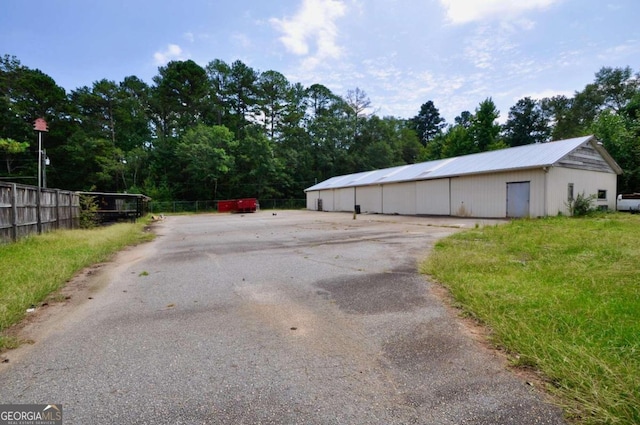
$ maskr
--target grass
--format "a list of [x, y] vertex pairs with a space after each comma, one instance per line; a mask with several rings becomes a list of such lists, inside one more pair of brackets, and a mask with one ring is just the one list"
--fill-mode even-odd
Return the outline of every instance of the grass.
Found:
[[583, 424], [640, 424], [640, 216], [618, 214], [606, 214], [584, 218], [559, 217], [533, 220], [521, 220], [494, 227], [479, 228], [456, 234], [437, 243], [433, 252], [422, 265], [422, 271], [431, 275], [448, 288], [461, 308], [489, 328], [493, 342], [510, 353], [514, 365], [531, 368], [541, 372], [554, 399], [563, 407], [569, 419]]
[[26, 315], [26, 309], [43, 301], [53, 292], [61, 287], [80, 270], [93, 264], [107, 260], [114, 253], [129, 245], [147, 241], [153, 238], [152, 234], [144, 231], [146, 221], [140, 219], [138, 223], [123, 223], [87, 230], [62, 230], [25, 238], [15, 243], [0, 245], [0, 349], [11, 348], [17, 344], [16, 338], [2, 334], [6, 329], [21, 320]]

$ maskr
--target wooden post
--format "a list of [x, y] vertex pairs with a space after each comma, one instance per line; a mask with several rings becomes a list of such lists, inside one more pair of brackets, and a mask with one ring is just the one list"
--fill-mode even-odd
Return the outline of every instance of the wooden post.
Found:
[[55, 219], [56, 223], [55, 228], [59, 230], [61, 225], [60, 220], [60, 190], [56, 188], [55, 193]]
[[11, 187], [11, 191], [12, 193], [11, 197], [12, 219], [12, 238], [13, 242], [17, 241], [18, 233], [18, 222], [17, 201], [18, 197], [17, 196], [17, 186], [14, 182]]

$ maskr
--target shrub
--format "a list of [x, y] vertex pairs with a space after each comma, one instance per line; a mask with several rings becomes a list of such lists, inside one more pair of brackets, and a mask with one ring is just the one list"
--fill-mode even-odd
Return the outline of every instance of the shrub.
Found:
[[571, 215], [576, 216], [584, 216], [595, 211], [595, 209], [591, 203], [597, 198], [594, 194], [587, 196], [583, 192], [582, 194], [578, 194], [576, 198], [568, 203], [569, 208]]
[[80, 195], [80, 227], [86, 229], [95, 228], [98, 224], [98, 204], [94, 196], [86, 195]]

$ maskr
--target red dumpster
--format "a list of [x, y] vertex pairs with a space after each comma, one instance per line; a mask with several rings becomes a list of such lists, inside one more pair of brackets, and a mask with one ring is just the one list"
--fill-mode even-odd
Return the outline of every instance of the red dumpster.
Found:
[[257, 209], [257, 199], [255, 198], [243, 198], [245, 199], [241, 199], [237, 200], [237, 212], [255, 212]]
[[244, 213], [249, 212], [255, 212], [257, 209], [258, 203], [256, 198], [242, 198], [244, 199], [230, 200], [224, 200], [218, 201], [218, 212], [228, 212], [233, 213], [240, 212]]
[[222, 213], [223, 212], [235, 212], [237, 209], [237, 201], [235, 200], [220, 200], [222, 201], [218, 201], [218, 212]]

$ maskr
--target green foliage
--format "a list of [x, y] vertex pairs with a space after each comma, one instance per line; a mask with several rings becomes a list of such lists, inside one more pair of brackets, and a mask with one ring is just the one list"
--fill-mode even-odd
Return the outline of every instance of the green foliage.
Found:
[[206, 123], [206, 119], [211, 116], [211, 105], [207, 102], [209, 91], [209, 84], [206, 71], [192, 60], [185, 61], [172, 61], [158, 69], [158, 75], [153, 78], [155, 85], [149, 100], [149, 104], [155, 126], [163, 137], [168, 137], [183, 134], [191, 127], [201, 123]]
[[0, 138], [0, 154], [2, 154], [4, 161], [3, 161], [6, 166], [6, 171], [8, 175], [11, 175], [13, 171], [12, 164], [14, 159], [16, 155], [25, 152], [28, 148], [30, 143], [24, 142], [18, 142], [12, 139], [6, 139]]
[[496, 121], [499, 116], [499, 112], [491, 98], [487, 98], [475, 109], [475, 114], [465, 111], [455, 118], [455, 124], [449, 127], [443, 135], [438, 135], [428, 143], [422, 156], [423, 160], [431, 160], [471, 154], [491, 150], [502, 149], [508, 147], [500, 137], [500, 126]]
[[148, 196], [155, 201], [161, 202], [166, 201], [170, 201], [174, 199], [175, 195], [173, 192], [166, 179], [162, 179], [157, 183], [148, 178], [144, 182], [143, 186], [139, 189], [133, 188], [130, 193], [144, 193]]
[[573, 115], [572, 110], [573, 99], [568, 98], [562, 95], [549, 98], [545, 98], [540, 101], [541, 108], [545, 116], [549, 121], [554, 123], [551, 129], [551, 140], [559, 140], [573, 137], [582, 133], [576, 128], [576, 124], [572, 119]]
[[624, 171], [623, 175], [619, 177], [618, 181], [619, 191], [623, 193], [628, 192], [636, 192], [640, 186], [640, 132], [638, 128], [639, 122], [628, 115], [624, 113], [618, 114], [607, 110], [602, 112], [592, 124], [590, 129], [593, 133], [603, 144], [609, 153], [613, 156]]
[[511, 355], [514, 364], [539, 370], [556, 401], [577, 424], [625, 424], [640, 423], [640, 393], [637, 388], [640, 377], [640, 340], [636, 337], [640, 332], [640, 270], [637, 265], [640, 248], [637, 242], [640, 237], [640, 217], [620, 214], [607, 214], [576, 220], [566, 217], [532, 220], [521, 220], [494, 227], [483, 227], [460, 233], [439, 242], [424, 264], [423, 269], [448, 287], [459, 305], [469, 314], [483, 322], [491, 331], [493, 342]]
[[84, 229], [90, 229], [94, 228], [99, 224], [98, 213], [99, 206], [97, 202], [95, 197], [88, 195], [80, 195], [80, 227]]
[[551, 130], [548, 118], [545, 114], [539, 102], [527, 97], [525, 97], [517, 102], [510, 110], [508, 119], [503, 128], [506, 145], [513, 147], [536, 143], [543, 143], [549, 141]]
[[588, 196], [583, 193], [577, 195], [575, 199], [569, 201], [568, 206], [570, 212], [572, 216], [578, 217], [587, 215], [595, 211], [595, 209], [592, 202], [596, 199], [596, 195], [593, 194]]
[[[230, 183], [236, 187], [235, 192], [237, 196], [250, 197], [276, 197], [280, 195], [277, 190], [277, 182], [281, 179], [284, 169], [282, 161], [275, 157], [272, 145], [264, 134], [252, 127], [252, 132], [246, 136], [244, 140], [237, 144], [237, 147], [234, 152], [236, 163], [236, 172], [231, 178]], [[241, 173], [243, 174], [243, 181], [239, 182], [236, 177]]]
[[[595, 132], [625, 171], [618, 184], [621, 191], [640, 192], [640, 97], [638, 77], [630, 68], [601, 68], [594, 81], [572, 97], [559, 96], [538, 101], [524, 97], [513, 107], [501, 135], [498, 110], [490, 97], [481, 102], [472, 113], [464, 110], [448, 128], [431, 100], [424, 103], [414, 118], [380, 117], [368, 112], [374, 107], [362, 89], [349, 90], [342, 97], [319, 83], [306, 87], [271, 69], [261, 73], [238, 60], [230, 64], [216, 58], [203, 68], [192, 60], [171, 62], [159, 68], [151, 86], [132, 75], [119, 82], [99, 78], [90, 86], [80, 87], [67, 94], [48, 75], [24, 66], [13, 56], [0, 57], [0, 138], [34, 142], [32, 124], [36, 117], [45, 117], [50, 127], [43, 144], [52, 163], [47, 169], [48, 186], [74, 190], [131, 191], [153, 194], [167, 200], [252, 195], [298, 198], [306, 187], [336, 175], [479, 152], [547, 140], [550, 122], [552, 139], [575, 137]], [[4, 155], [3, 174], [22, 178], [36, 175], [37, 163], [32, 152], [11, 153], [0, 146], [0, 153]], [[221, 146], [193, 136], [192, 132], [216, 126], [228, 130], [237, 146]]]
[[615, 112], [619, 112], [623, 110], [633, 97], [637, 94], [640, 87], [640, 75], [634, 75], [632, 70], [629, 66], [622, 68], [618, 68], [602, 67], [595, 75], [595, 84], [602, 100], [602, 104], [605, 108]]
[[471, 135], [476, 151], [481, 152], [487, 151], [489, 147], [497, 142], [501, 130], [500, 125], [496, 122], [500, 114], [491, 98], [487, 98], [479, 104], [471, 121], [471, 125], [469, 128], [469, 134]]
[[65, 154], [60, 160], [64, 166], [68, 167], [66, 171], [66, 188], [73, 190], [87, 190], [94, 186], [101, 191], [116, 191], [122, 187], [122, 175], [124, 168], [122, 161], [124, 153], [109, 140], [89, 137], [84, 131], [80, 130], [71, 135], [69, 142], [59, 149]]
[[445, 136], [441, 152], [441, 157], [444, 158], [469, 154], [477, 152], [477, 147], [474, 143], [473, 137], [470, 133], [469, 129], [460, 124], [455, 126], [451, 127]]
[[239, 147], [232, 134], [225, 126], [216, 126], [208, 127], [200, 124], [188, 131], [177, 145], [176, 150], [177, 157], [181, 164], [185, 181], [189, 184], [191, 193], [198, 199], [210, 199], [215, 196], [215, 182], [230, 171], [234, 165], [233, 153]]
[[410, 125], [414, 130], [423, 146], [426, 146], [438, 136], [442, 134], [442, 132], [446, 125], [445, 119], [440, 116], [439, 111], [434, 105], [433, 101], [430, 100], [423, 104], [422, 104], [418, 115], [414, 117], [410, 120]]
[[12, 139], [4, 139], [0, 138], [0, 150], [6, 154], [15, 154], [23, 152], [29, 147], [29, 142], [18, 142]]

